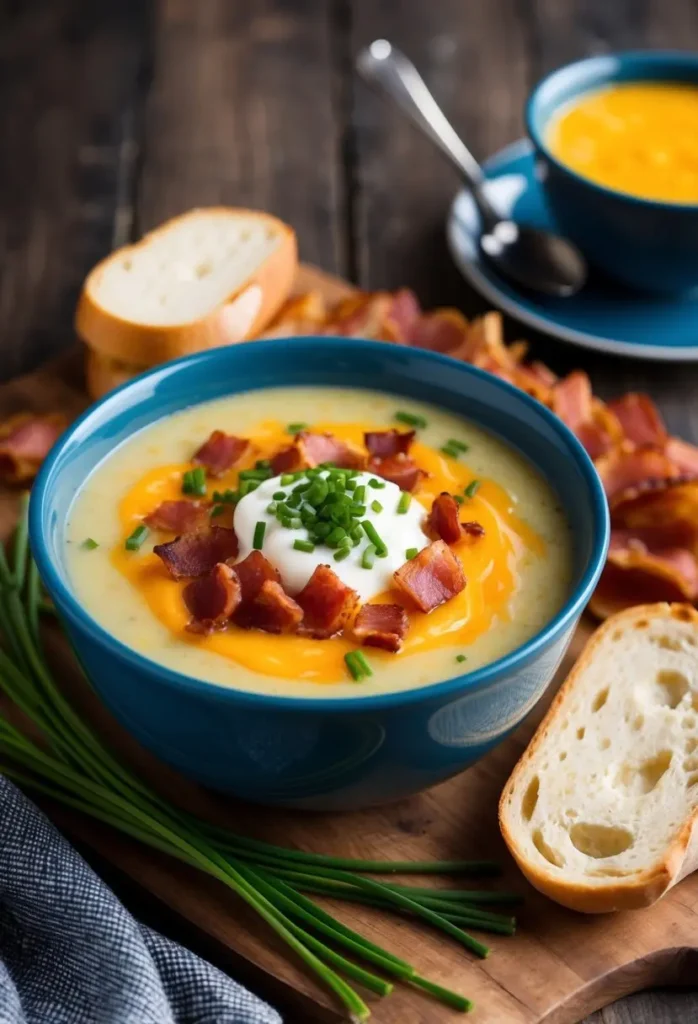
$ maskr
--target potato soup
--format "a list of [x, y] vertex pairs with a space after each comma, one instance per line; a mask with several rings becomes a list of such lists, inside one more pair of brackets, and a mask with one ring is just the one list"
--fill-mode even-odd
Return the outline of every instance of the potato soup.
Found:
[[467, 420], [415, 401], [370, 391], [323, 388], [279, 388], [247, 393], [188, 408], [139, 431], [98, 466], [75, 499], [67, 526], [67, 560], [75, 593], [87, 610], [112, 636], [153, 661], [195, 678], [248, 691], [298, 697], [347, 697], [409, 689], [454, 677], [499, 658], [531, 638], [560, 610], [570, 590], [572, 557], [569, 530], [553, 490], [523, 457]]

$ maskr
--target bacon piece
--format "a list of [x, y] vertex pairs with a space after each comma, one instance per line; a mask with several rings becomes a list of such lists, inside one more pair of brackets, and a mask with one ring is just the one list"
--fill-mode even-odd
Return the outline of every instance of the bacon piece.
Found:
[[41, 415], [30, 413], [18, 413], [0, 424], [0, 479], [7, 483], [20, 484], [31, 481], [36, 475], [44, 459], [57, 439], [67, 426], [67, 419], [60, 414]]
[[409, 626], [409, 620], [404, 608], [397, 604], [369, 604], [362, 605], [354, 624], [354, 634], [365, 645], [377, 647], [394, 653], [400, 650]]
[[410, 597], [421, 611], [427, 613], [454, 597], [465, 588], [466, 580], [460, 561], [443, 540], [438, 540], [426, 547], [414, 558], [408, 561], [394, 573], [394, 579], [398, 587]]
[[685, 551], [665, 551], [661, 554], [654, 555], [638, 550], [616, 550], [611, 552], [596, 589], [589, 604], [590, 611], [599, 618], [605, 618], [625, 608], [644, 603], [694, 601], [698, 592], [698, 568], [694, 556]]
[[271, 460], [272, 471], [276, 474], [295, 471], [304, 468], [315, 467], [323, 463], [332, 463], [338, 467], [356, 469], [363, 468], [366, 459], [363, 453], [356, 451], [329, 433], [317, 434], [302, 430], [295, 438], [294, 444], [276, 454]]
[[409, 344], [421, 317], [421, 308], [414, 292], [404, 287], [391, 295], [391, 303], [386, 312], [379, 336], [384, 340], [400, 344]]
[[167, 543], [154, 546], [153, 551], [163, 562], [173, 578], [178, 579], [198, 577], [210, 572], [216, 564], [235, 557], [238, 550], [237, 538], [233, 530], [214, 526], [207, 530], [184, 534]]
[[579, 427], [592, 421], [592, 396], [591, 385], [588, 375], [581, 371], [575, 371], [556, 383], [552, 393], [552, 409], [575, 434]]
[[447, 492], [443, 492], [434, 499], [428, 521], [428, 526], [434, 534], [448, 544], [452, 544], [461, 539], [462, 533], [459, 517], [459, 507], [453, 496]]
[[450, 352], [451, 356], [485, 369], [509, 372], [515, 368], [517, 362], [504, 344], [503, 331], [503, 321], [500, 313], [492, 311], [476, 319], [470, 323], [464, 339], [457, 349]]
[[455, 309], [445, 308], [421, 316], [415, 323], [409, 335], [409, 344], [414, 347], [445, 353], [452, 353], [462, 345], [467, 337], [470, 325], [461, 312]]
[[473, 539], [478, 539], [485, 536], [485, 528], [479, 522], [473, 521], [468, 521], [460, 524], [463, 534]]
[[392, 456], [381, 458], [373, 457], [369, 459], [368, 471], [393, 483], [405, 491], [412, 491], [425, 474], [412, 459], [403, 453]]
[[281, 578], [279, 572], [259, 550], [253, 550], [245, 559], [233, 565], [240, 582], [242, 603], [244, 605], [254, 600], [260, 592], [266, 581], [281, 583]]
[[668, 440], [665, 446], [665, 453], [682, 473], [698, 476], [698, 446], [690, 444], [678, 438], [673, 437]]
[[276, 634], [294, 632], [303, 619], [303, 610], [294, 599], [285, 593], [280, 583], [271, 579], [265, 579], [258, 593], [254, 599], [244, 611], [246, 625], [270, 633]]
[[666, 531], [673, 539], [673, 543], [687, 547], [698, 555], [698, 479], [680, 477], [674, 480], [656, 482], [654, 486], [649, 486], [639, 493], [631, 494], [627, 499], [616, 502], [613, 511], [613, 526], [635, 532], [650, 529], [660, 529]]
[[198, 502], [185, 500], [174, 500], [161, 502], [145, 519], [146, 524], [151, 528], [181, 534], [197, 531], [208, 525], [209, 519], [209, 509], [203, 504]]
[[192, 459], [194, 463], [205, 467], [209, 475], [216, 477], [225, 473], [240, 461], [250, 448], [250, 442], [246, 439], [227, 434], [219, 430], [214, 430], [208, 439], [195, 453]]
[[364, 433], [364, 443], [371, 456], [383, 458], [403, 453], [407, 454], [415, 436], [414, 430], [404, 432], [394, 429], [384, 431], [373, 431]]
[[224, 628], [241, 600], [241, 590], [238, 578], [232, 569], [225, 563], [217, 563], [207, 574], [191, 581], [183, 590], [183, 600], [192, 617], [186, 628], [192, 632], [208, 634], [214, 630]]
[[331, 637], [344, 628], [357, 603], [357, 593], [342, 582], [328, 565], [318, 565], [314, 571], [308, 582], [296, 597], [296, 601], [304, 612], [302, 631], [320, 639]]
[[611, 402], [607, 405], [619, 421], [626, 439], [639, 446], [652, 445], [660, 447], [664, 445], [668, 437], [667, 431], [655, 404], [647, 394], [629, 393]]
[[385, 330], [385, 325], [394, 303], [394, 297], [391, 293], [379, 291], [360, 293], [341, 301], [334, 310], [325, 329], [325, 333], [373, 339], [381, 339]]
[[616, 446], [596, 460], [596, 466], [612, 508], [619, 502], [626, 501], [643, 491], [654, 486], [658, 483], [680, 477], [680, 473], [674, 464], [662, 450], [650, 446], [636, 447], [629, 442]]
[[264, 338], [271, 338], [304, 335], [317, 335], [323, 333], [327, 317], [327, 311], [324, 299], [319, 292], [308, 292], [290, 299], [286, 302], [269, 328], [257, 337]]

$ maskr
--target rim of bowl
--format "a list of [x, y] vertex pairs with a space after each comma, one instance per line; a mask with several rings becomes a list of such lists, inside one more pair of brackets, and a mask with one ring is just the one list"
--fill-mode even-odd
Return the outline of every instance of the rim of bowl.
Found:
[[[630, 50], [598, 55], [570, 62], [555, 69], [543, 77], [533, 88], [526, 101], [524, 111], [524, 121], [527, 133], [537, 149], [559, 170], [596, 192], [604, 195], [621, 199], [632, 204], [658, 210], [665, 209], [680, 211], [698, 211], [698, 202], [684, 202], [644, 198], [622, 190], [603, 185], [579, 173], [557, 158], [551, 151], [535, 124], [535, 108], [540, 92], [558, 76], [562, 77], [573, 70], [598, 65], [602, 68], [608, 64], [609, 78], [605, 81], [579, 91], [576, 99], [612, 83], [613, 62], [630, 61], [639, 61], [647, 67], [665, 64], [683, 65], [696, 71], [696, 79], [693, 83], [698, 87], [698, 54], [679, 50]], [[660, 81], [657, 79], [647, 79], [641, 71], [636, 77], [625, 80], [629, 82]], [[558, 110], [565, 104], [560, 104], [554, 109]], [[691, 84], [688, 78], [685, 84]]]
[[[226, 347], [208, 350], [167, 362], [127, 382], [94, 403], [74, 421], [51, 450], [32, 488], [29, 510], [29, 533], [32, 551], [43, 581], [62, 613], [83, 629], [88, 628], [92, 638], [111, 654], [143, 671], [155, 674], [169, 686], [223, 701], [230, 700], [272, 708], [332, 712], [355, 712], [414, 703], [464, 689], [479, 689], [526, 665], [555, 639], [583, 610], [603, 569], [609, 541], [610, 521], [607, 500], [594, 464], [572, 431], [546, 407], [523, 391], [481, 369], [439, 353], [421, 349], [412, 350], [419, 357], [487, 380], [507, 396], [523, 403], [545, 420], [562, 439], [580, 468], [589, 492], [593, 521], [592, 549], [587, 566], [560, 610], [546, 625], [525, 643], [492, 662], [472, 671], [410, 689], [372, 695], [344, 697], [299, 697], [252, 692], [200, 679], [171, 669], [135, 650], [115, 637], [87, 611], [49, 558], [43, 525], [48, 488], [54, 469], [74, 435], [98, 410], [110, 403], [118, 405], [120, 397], [130, 391], [137, 391], [145, 380], [152, 380], [162, 374], [182, 373], [197, 362], [215, 362]], [[321, 338], [323, 347], [339, 343], [386, 355], [385, 342], [334, 336]], [[252, 342], [261, 359], [273, 359], [274, 351], [295, 342], [309, 342], [310, 336], [300, 336]], [[156, 414], [149, 425], [162, 418]], [[550, 481], [542, 469], [536, 466], [546, 480]]]

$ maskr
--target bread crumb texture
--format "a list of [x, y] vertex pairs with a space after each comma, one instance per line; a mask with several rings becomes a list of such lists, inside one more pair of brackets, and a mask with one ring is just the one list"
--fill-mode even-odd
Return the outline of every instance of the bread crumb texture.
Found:
[[[559, 875], [564, 884], [590, 886], [633, 877], [664, 861], [675, 875], [689, 838], [691, 820], [698, 805], [698, 614], [683, 606], [659, 605], [624, 613], [609, 622], [595, 635], [506, 789], [501, 809], [503, 825], [518, 855], [536, 871]], [[672, 847], [677, 847], [679, 863], [669, 865]]]

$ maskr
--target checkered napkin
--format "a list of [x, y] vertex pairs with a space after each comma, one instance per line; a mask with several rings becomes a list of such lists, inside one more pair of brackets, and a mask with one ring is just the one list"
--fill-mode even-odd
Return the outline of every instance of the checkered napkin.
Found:
[[113, 894], [36, 807], [11, 783], [0, 776], [0, 1024], [281, 1024], [278, 1014], [210, 964], [135, 921]]

